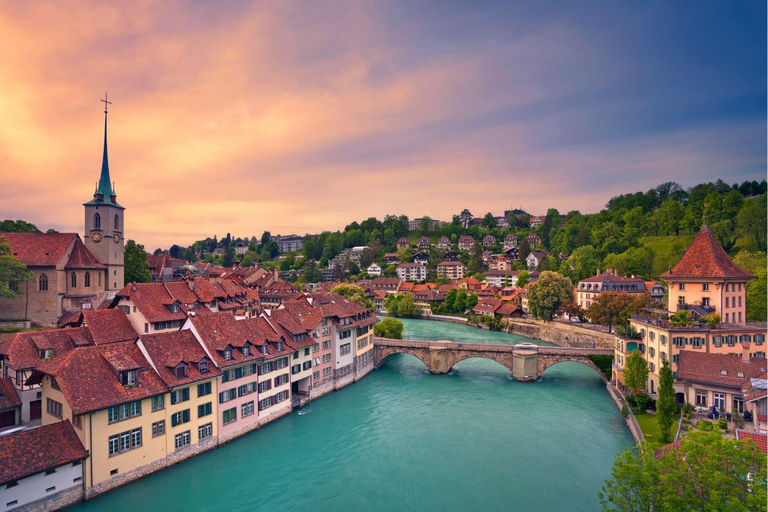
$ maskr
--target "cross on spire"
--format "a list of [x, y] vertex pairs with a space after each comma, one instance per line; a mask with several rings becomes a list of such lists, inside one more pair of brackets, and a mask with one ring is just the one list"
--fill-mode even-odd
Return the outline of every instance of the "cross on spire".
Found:
[[112, 102], [108, 101], [108, 96], [106, 92], [105, 93], [105, 97], [103, 100], [99, 100], [105, 104], [105, 108], [104, 113], [107, 114], [108, 112], [108, 104], [112, 104]]

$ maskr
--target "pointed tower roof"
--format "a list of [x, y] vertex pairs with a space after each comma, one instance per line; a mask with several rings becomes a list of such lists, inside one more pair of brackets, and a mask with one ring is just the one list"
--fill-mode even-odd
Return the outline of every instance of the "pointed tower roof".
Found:
[[682, 278], [686, 279], [697, 278], [755, 279], [753, 275], [737, 266], [730, 258], [715, 238], [707, 226], [703, 225], [700, 231], [679, 262], [675, 267], [659, 277], [666, 279]]
[[107, 106], [108, 102], [106, 100], [100, 100], [105, 102], [105, 107], [104, 140], [102, 166], [99, 180], [95, 190], [93, 199], [84, 205], [107, 205], [123, 209], [125, 209], [116, 202], [116, 194], [110, 176], [108, 160], [107, 133], [107, 117], [108, 113]]

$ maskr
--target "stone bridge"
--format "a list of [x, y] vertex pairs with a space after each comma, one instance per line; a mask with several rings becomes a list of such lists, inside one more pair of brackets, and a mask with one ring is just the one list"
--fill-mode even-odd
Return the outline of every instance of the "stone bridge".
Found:
[[399, 340], [376, 337], [374, 341], [374, 353], [375, 363], [378, 368], [391, 354], [404, 353], [412, 355], [421, 360], [432, 374], [444, 374], [449, 372], [456, 363], [471, 358], [484, 358], [494, 360], [505, 366], [511, 373], [515, 380], [526, 382], [536, 381], [549, 366], [562, 362], [571, 361], [582, 363], [592, 368], [607, 382], [606, 376], [588, 356], [593, 355], [613, 355], [613, 349], [595, 348], [573, 348], [542, 346], [527, 344], [510, 345], [469, 343], [456, 343], [445, 341], [429, 341]]

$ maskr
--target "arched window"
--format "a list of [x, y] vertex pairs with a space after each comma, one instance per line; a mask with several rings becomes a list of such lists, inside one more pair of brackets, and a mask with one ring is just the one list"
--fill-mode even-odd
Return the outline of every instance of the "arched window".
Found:
[[77, 288], [77, 281], [76, 274], [77, 273], [73, 272], [71, 274], [71, 287], [75, 288], [76, 286]]
[[118, 230], [120, 229], [119, 222], [119, 216], [116, 214], [114, 218], [114, 230]]
[[87, 287], [85, 288], [90, 287], [90, 273], [88, 272], [85, 273], [84, 282], [84, 286]]
[[95, 214], [94, 215], [94, 229], [99, 229], [101, 228], [100, 215], [101, 214], [97, 213]]
[[48, 279], [46, 274], [42, 273], [39, 277], [39, 291], [47, 291], [48, 289]]

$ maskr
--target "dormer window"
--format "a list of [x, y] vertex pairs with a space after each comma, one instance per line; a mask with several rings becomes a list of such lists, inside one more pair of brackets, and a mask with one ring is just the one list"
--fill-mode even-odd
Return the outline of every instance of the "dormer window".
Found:
[[264, 355], [268, 355], [268, 342], [265, 342], [263, 346], [262, 345], [261, 350]]
[[186, 366], [184, 363], [180, 363], [174, 370], [174, 373], [177, 379], [181, 379], [186, 378]]
[[198, 371], [202, 374], [206, 374], [209, 372], [208, 361], [204, 359], [198, 363]]
[[727, 376], [728, 373], [727, 370], [721, 370], [720, 373], [723, 376]]
[[742, 372], [738, 372], [737, 375], [740, 378], [744, 378], [744, 373]]
[[171, 308], [172, 312], [175, 313], [179, 313], [180, 309], [179, 305], [177, 304], [173, 304]]
[[248, 345], [246, 345], [242, 347], [242, 354], [245, 356], [249, 356], [250, 354], [250, 346]]
[[223, 358], [226, 360], [231, 360], [232, 358], [232, 350], [230, 349], [225, 349], [223, 352]]
[[284, 343], [283, 340], [281, 340], [277, 342], [277, 347], [279, 351], [283, 351], [283, 347]]
[[131, 386], [136, 384], [136, 370], [125, 371], [120, 373], [121, 383], [125, 386]]
[[43, 349], [45, 350], [40, 350], [39, 353], [40, 359], [44, 360], [48, 360], [52, 358], [53, 356], [53, 350], [51, 349]]

